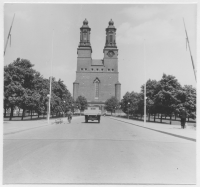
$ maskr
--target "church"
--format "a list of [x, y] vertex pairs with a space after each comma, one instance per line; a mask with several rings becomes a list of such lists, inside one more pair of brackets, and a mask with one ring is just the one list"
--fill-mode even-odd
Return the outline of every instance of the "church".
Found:
[[106, 39], [105, 46], [103, 50], [104, 55], [103, 59], [92, 59], [91, 55], [92, 53], [92, 49], [90, 41], [90, 33], [91, 29], [88, 25], [88, 21], [86, 19], [83, 21], [83, 25], [80, 29], [80, 42], [77, 51], [77, 62], [76, 79], [73, 85], [73, 97], [75, 101], [79, 95], [84, 96], [87, 100], [89, 106], [99, 106], [103, 111], [104, 109], [105, 101], [113, 96], [115, 96], [120, 102], [121, 98], [121, 85], [118, 79], [119, 74], [118, 69], [118, 51], [116, 43], [116, 29], [114, 23], [111, 18], [108, 27], [104, 30], [106, 30]]

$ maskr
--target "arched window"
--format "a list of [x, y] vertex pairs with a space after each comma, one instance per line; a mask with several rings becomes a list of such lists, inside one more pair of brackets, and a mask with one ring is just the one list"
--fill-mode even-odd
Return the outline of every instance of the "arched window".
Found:
[[86, 41], [87, 41], [87, 33], [84, 33], [83, 36], [83, 40]]
[[98, 78], [97, 77], [94, 81], [95, 95], [95, 99], [98, 99], [99, 97], [99, 86], [100, 82]]
[[112, 35], [110, 35], [110, 41], [112, 44]]

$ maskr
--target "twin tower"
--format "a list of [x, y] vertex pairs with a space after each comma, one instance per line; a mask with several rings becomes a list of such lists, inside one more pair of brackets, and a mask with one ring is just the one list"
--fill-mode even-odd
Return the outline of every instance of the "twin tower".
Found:
[[75, 101], [79, 95], [83, 96], [87, 99], [89, 106], [98, 106], [103, 109], [106, 100], [114, 96], [120, 101], [121, 97], [121, 85], [118, 80], [118, 74], [119, 76], [118, 67], [118, 50], [116, 44], [116, 29], [112, 20], [109, 21], [109, 25], [106, 29], [106, 41], [105, 46], [103, 50], [104, 58], [99, 60], [97, 59], [92, 59], [91, 56], [92, 50], [90, 42], [90, 33], [91, 29], [88, 25], [88, 21], [86, 19], [83, 21], [83, 25], [80, 29], [80, 42], [77, 51], [77, 64], [76, 79], [73, 85], [73, 97]]

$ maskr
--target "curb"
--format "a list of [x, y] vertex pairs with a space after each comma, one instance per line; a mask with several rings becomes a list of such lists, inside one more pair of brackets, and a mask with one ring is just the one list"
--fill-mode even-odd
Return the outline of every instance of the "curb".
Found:
[[[17, 133], [30, 130], [43, 127], [47, 126], [56, 125], [58, 125], [53, 122], [54, 120], [55, 119], [50, 119], [50, 124], [46, 123], [48, 124], [45, 123], [47, 122], [43, 123], [45, 125], [40, 125], [30, 128], [20, 130], [11, 132], [4, 133], [3, 135], [6, 135], [4, 136]], [[24, 122], [26, 122], [25, 120]]]
[[43, 127], [46, 126], [55, 125], [53, 124], [46, 124], [48, 125], [35, 126], [37, 127], [29, 128], [17, 131], [5, 133], [2, 135], [8, 135], [17, 133], [30, 130]]
[[133, 125], [143, 128], [151, 130], [162, 133], [166, 134], [180, 138], [181, 138], [192, 141], [196, 142], [196, 139], [183, 136], [171, 133], [167, 132], [154, 129], [146, 127], [145, 127], [138, 125], [128, 122], [113, 118], [114, 117], [110, 117], [111, 119], [119, 121]]

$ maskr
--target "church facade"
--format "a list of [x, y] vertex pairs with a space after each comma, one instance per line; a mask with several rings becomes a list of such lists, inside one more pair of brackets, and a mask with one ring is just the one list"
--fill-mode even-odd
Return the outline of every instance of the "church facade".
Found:
[[80, 42], [77, 51], [77, 62], [76, 79], [73, 85], [73, 97], [75, 101], [79, 95], [83, 96], [87, 99], [89, 106], [99, 106], [103, 109], [106, 100], [114, 96], [120, 101], [121, 97], [121, 85], [118, 79], [119, 74], [118, 69], [118, 51], [116, 43], [116, 28], [114, 27], [114, 23], [111, 19], [108, 26], [106, 29], [106, 41], [105, 46], [103, 50], [104, 55], [103, 59], [92, 59], [91, 55], [92, 53], [92, 49], [90, 41], [90, 33], [91, 29], [88, 25], [88, 22], [85, 18], [83, 25], [80, 29]]

